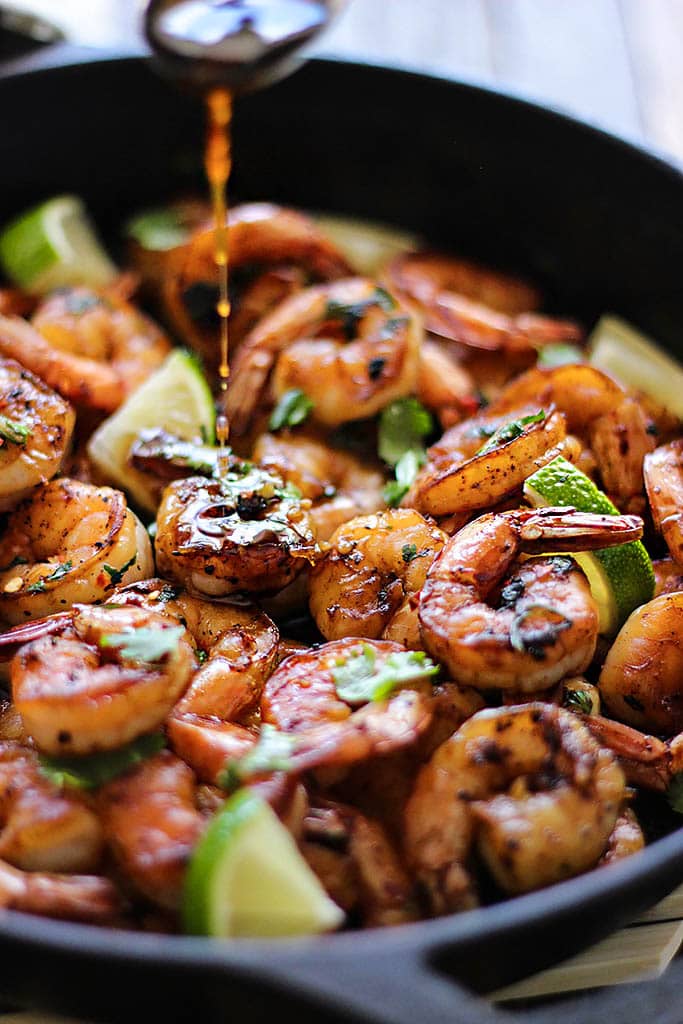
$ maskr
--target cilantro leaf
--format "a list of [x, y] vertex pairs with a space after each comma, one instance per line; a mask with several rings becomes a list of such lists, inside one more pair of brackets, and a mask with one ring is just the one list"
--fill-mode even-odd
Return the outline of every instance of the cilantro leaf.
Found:
[[59, 564], [50, 575], [42, 578], [26, 588], [26, 593], [43, 593], [47, 588], [47, 583], [57, 581], [63, 578], [72, 568], [72, 560], [69, 560], [64, 563]]
[[341, 699], [350, 704], [360, 704], [386, 699], [400, 684], [434, 676], [440, 670], [424, 652], [415, 651], [395, 652], [377, 665], [377, 652], [369, 644], [364, 644], [356, 652], [339, 661], [332, 673], [337, 693]]
[[402, 550], [402, 558], [404, 563], [408, 564], [416, 558], [418, 553], [416, 545], [413, 543], [403, 545]]
[[476, 456], [484, 455], [517, 438], [524, 434], [525, 427], [545, 421], [546, 415], [544, 409], [537, 413], [528, 415], [512, 421], [502, 426], [495, 431], [487, 442], [476, 452]]
[[396, 400], [385, 407], [381, 414], [379, 423], [378, 454], [382, 460], [392, 466], [396, 465], [406, 453], [412, 450], [419, 451], [424, 449], [424, 439], [433, 431], [434, 423], [431, 413], [413, 396]]
[[570, 710], [577, 711], [583, 714], [590, 715], [593, 710], [593, 702], [590, 693], [584, 690], [567, 688], [564, 692], [563, 706]]
[[291, 757], [296, 745], [296, 736], [278, 731], [271, 723], [263, 723], [256, 744], [244, 755], [240, 758], [228, 761], [218, 777], [218, 785], [229, 791], [235, 788], [248, 779], [254, 776], [279, 771], [287, 771], [292, 767]]
[[175, 650], [180, 639], [185, 632], [184, 627], [179, 625], [166, 628], [143, 627], [126, 630], [120, 633], [112, 634], [105, 634], [100, 637], [99, 644], [100, 648], [112, 648], [117, 650], [123, 659], [148, 664], [156, 664], [164, 657]]
[[395, 479], [386, 484], [383, 491], [384, 500], [390, 507], [397, 507], [404, 496], [409, 490], [420, 469], [426, 461], [426, 454], [423, 449], [414, 449], [406, 452], [395, 466]]
[[17, 445], [25, 445], [32, 433], [31, 429], [16, 421], [4, 415], [0, 415], [0, 438], [10, 443]]
[[283, 394], [271, 414], [269, 421], [269, 430], [278, 431], [284, 427], [292, 427], [300, 424], [306, 419], [313, 408], [314, 404], [310, 398], [300, 389], [291, 389]]
[[165, 747], [165, 737], [160, 733], [142, 735], [125, 746], [112, 751], [100, 752], [91, 755], [62, 757], [57, 756], [39, 755], [40, 773], [59, 787], [67, 786], [88, 790], [96, 788], [123, 774], [141, 762], [153, 756]]
[[104, 571], [110, 576], [110, 581], [109, 586], [113, 586], [119, 584], [122, 580], [127, 570], [133, 566], [137, 558], [137, 550], [129, 561], [119, 569], [117, 569], [105, 563], [103, 566]]

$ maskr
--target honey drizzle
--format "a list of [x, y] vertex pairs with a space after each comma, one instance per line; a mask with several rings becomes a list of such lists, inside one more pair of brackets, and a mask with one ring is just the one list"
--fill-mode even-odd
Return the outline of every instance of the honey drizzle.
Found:
[[226, 447], [229, 435], [229, 424], [224, 410], [229, 374], [229, 319], [231, 308], [229, 293], [229, 244], [227, 187], [232, 164], [230, 127], [232, 118], [232, 93], [224, 88], [214, 88], [207, 94], [206, 101], [208, 118], [205, 157], [205, 170], [209, 185], [214, 222], [214, 257], [218, 271], [219, 296], [216, 307], [220, 325], [220, 357], [218, 372], [222, 408], [216, 420], [216, 435], [221, 447]]

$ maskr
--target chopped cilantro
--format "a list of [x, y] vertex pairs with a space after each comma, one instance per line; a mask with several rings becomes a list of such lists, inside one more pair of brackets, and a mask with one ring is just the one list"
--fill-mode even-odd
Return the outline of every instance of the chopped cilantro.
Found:
[[392, 296], [383, 288], [378, 286], [368, 299], [353, 303], [344, 303], [333, 300], [328, 303], [325, 312], [325, 319], [334, 322], [340, 322], [345, 336], [349, 340], [356, 336], [359, 323], [370, 308], [377, 306], [388, 313], [396, 307], [396, 303]]
[[125, 574], [134, 564], [137, 558], [137, 550], [129, 561], [119, 569], [117, 569], [105, 563], [103, 566], [104, 571], [110, 576], [110, 581], [109, 586], [118, 585], [122, 580]]
[[26, 593], [40, 593], [46, 591], [48, 583], [57, 581], [63, 578], [72, 568], [72, 561], [69, 560], [64, 563], [59, 564], [50, 575], [42, 578], [26, 588]]
[[403, 545], [402, 550], [402, 558], [405, 563], [409, 563], [416, 558], [418, 553], [416, 545], [413, 543]]
[[40, 773], [59, 787], [68, 786], [88, 790], [96, 788], [123, 774], [141, 762], [153, 756], [165, 747], [165, 738], [160, 732], [141, 736], [125, 746], [112, 751], [100, 752], [91, 755], [62, 757], [57, 756], [39, 755]]
[[184, 633], [184, 628], [180, 626], [172, 626], [168, 628], [159, 628], [143, 627], [125, 630], [120, 633], [102, 635], [98, 643], [101, 648], [116, 648], [123, 659], [152, 665], [159, 662], [167, 655], [176, 649], [178, 642]]
[[389, 696], [394, 689], [403, 683], [415, 681], [435, 675], [439, 669], [424, 652], [409, 651], [392, 653], [378, 664], [376, 650], [368, 644], [364, 644], [357, 651], [346, 658], [340, 659], [332, 673], [337, 693], [341, 699], [350, 704], [357, 704], [382, 700]]
[[[554, 607], [541, 603], [536, 603], [528, 606], [514, 618], [510, 628], [510, 644], [513, 649], [523, 653], [528, 653], [533, 657], [542, 661], [545, 656], [543, 647], [555, 645], [559, 633], [569, 628], [573, 624], [571, 620]], [[556, 621], [544, 620], [538, 627], [529, 629], [524, 634], [521, 627], [528, 617], [538, 610], [544, 610], [556, 616]]]
[[306, 419], [313, 408], [314, 404], [310, 398], [300, 389], [291, 389], [284, 393], [271, 414], [269, 421], [269, 430], [276, 431], [286, 427], [293, 427], [298, 425]]
[[383, 492], [384, 499], [389, 506], [394, 507], [398, 506], [403, 497], [409, 490], [419, 470], [426, 461], [426, 455], [424, 450], [409, 450], [401, 458], [395, 466], [395, 479], [388, 482], [385, 486]]
[[589, 715], [593, 712], [593, 702], [590, 693], [584, 690], [567, 688], [564, 692], [563, 706], [568, 709]]
[[296, 745], [296, 736], [280, 732], [271, 724], [263, 722], [256, 744], [241, 758], [228, 761], [218, 777], [218, 784], [229, 792], [251, 777], [278, 771], [287, 771], [292, 768], [291, 757]]
[[378, 442], [378, 454], [382, 460], [392, 466], [396, 465], [407, 452], [413, 450], [422, 451], [424, 447], [424, 440], [433, 431], [434, 423], [431, 413], [414, 397], [407, 397], [396, 400], [385, 407], [380, 416]]
[[0, 438], [12, 444], [19, 445], [25, 445], [32, 432], [30, 428], [4, 415], [0, 415]]
[[546, 417], [544, 410], [539, 410], [539, 412], [522, 417], [502, 426], [495, 431], [485, 445], [476, 452], [477, 456], [484, 455], [521, 436], [527, 426], [539, 423], [544, 421]]

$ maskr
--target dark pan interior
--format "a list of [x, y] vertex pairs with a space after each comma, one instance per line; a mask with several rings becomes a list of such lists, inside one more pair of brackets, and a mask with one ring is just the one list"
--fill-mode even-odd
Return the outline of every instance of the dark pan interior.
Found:
[[[546, 287], [548, 308], [580, 317], [589, 325], [604, 309], [619, 312], [682, 356], [683, 176], [672, 167], [609, 136], [548, 111], [484, 89], [385, 69], [330, 62], [312, 62], [285, 83], [239, 103], [236, 123], [234, 192], [242, 198], [266, 199], [371, 218], [415, 230], [432, 242], [531, 275]], [[460, 1019], [500, 1019], [446, 982], [441, 974], [457, 976], [479, 991], [492, 989], [572, 953], [632, 917], [683, 880], [683, 832], [675, 832], [625, 864], [481, 911], [392, 930], [330, 937], [313, 943], [236, 944], [109, 932], [7, 914], [0, 919], [1, 994], [9, 1001], [102, 1019], [134, 1018], [223, 1020], [236, 1012], [264, 1022], [287, 1005], [304, 1021], [364, 1020], [403, 1021]], [[58, 67], [0, 78], [0, 222], [40, 198], [66, 190], [82, 195], [111, 240], [126, 213], [189, 187], [200, 186], [201, 111], [196, 100], [169, 90], [138, 57]]]

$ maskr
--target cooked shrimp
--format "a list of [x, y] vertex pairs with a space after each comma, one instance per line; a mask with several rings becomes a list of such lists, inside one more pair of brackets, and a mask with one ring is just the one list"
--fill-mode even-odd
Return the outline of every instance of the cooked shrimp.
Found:
[[166, 488], [157, 516], [156, 552], [158, 569], [163, 575], [183, 584], [199, 595], [218, 597], [237, 592], [277, 592], [293, 580], [304, 567], [307, 560], [314, 560], [318, 550], [307, 505], [287, 491], [281, 478], [250, 463], [245, 463], [214, 480], [192, 477], [175, 481]]
[[278, 435], [266, 433], [259, 438], [253, 450], [253, 460], [265, 469], [278, 475], [301, 492], [303, 498], [313, 501], [310, 514], [318, 541], [326, 541], [340, 525], [361, 514], [374, 512], [384, 507], [383, 490], [385, 479], [381, 469], [365, 463], [349, 452], [333, 448], [312, 437], [292, 435]]
[[655, 576], [655, 588], [654, 597], [658, 597], [663, 594], [683, 591], [683, 567], [676, 562], [672, 558], [669, 557], [657, 560], [653, 560], [652, 564]]
[[20, 870], [0, 861], [0, 907], [48, 917], [98, 924], [113, 923], [120, 915], [124, 906], [121, 895], [109, 879], [97, 876], [68, 874], [51, 874], [39, 871], [31, 872]]
[[346, 913], [359, 916], [363, 926], [373, 927], [393, 925], [415, 920], [419, 913], [412, 883], [391, 842], [380, 823], [366, 816], [353, 807], [329, 801], [320, 801], [310, 809], [304, 821], [302, 852], [335, 901], [339, 898]]
[[598, 637], [598, 612], [585, 577], [569, 557], [547, 557], [518, 562], [521, 553], [576, 550], [606, 547], [635, 539], [642, 534], [642, 521], [636, 517], [585, 514], [564, 508], [547, 508], [535, 511], [522, 509], [479, 517], [451, 538], [432, 564], [419, 597], [419, 618], [423, 641], [430, 654], [445, 665], [454, 681], [482, 688], [514, 689], [529, 692], [541, 691], [569, 674], [583, 671], [592, 660]]
[[[520, 490], [527, 477], [559, 453], [558, 447], [566, 438], [565, 418], [562, 414], [537, 407], [531, 413], [522, 408], [498, 421], [485, 416], [454, 426], [428, 451], [426, 465], [418, 474], [403, 503], [425, 514], [441, 516], [487, 508]], [[480, 430], [491, 431], [483, 442]]]
[[634, 398], [626, 398], [613, 409], [598, 417], [590, 423], [588, 434], [590, 447], [599, 468], [604, 488], [620, 509], [630, 510], [629, 501], [643, 492], [643, 461], [655, 447], [655, 440], [650, 429], [652, 425], [639, 403]]
[[433, 253], [417, 253], [398, 256], [386, 271], [388, 286], [408, 302], [416, 306], [422, 314], [428, 331], [471, 348], [505, 352], [534, 351], [548, 344], [580, 342], [583, 338], [582, 330], [574, 322], [554, 319], [530, 312], [540, 303], [538, 293], [520, 280], [469, 263]]
[[[429, 698], [417, 689], [402, 689], [389, 699], [374, 701], [355, 710], [337, 694], [334, 670], [365, 651], [381, 667], [392, 656], [406, 651], [401, 645], [387, 641], [367, 640], [362, 645], [357, 641], [345, 639], [324, 644], [316, 649], [290, 656], [278, 667], [265, 684], [261, 705], [262, 720], [295, 737], [288, 770], [298, 772], [323, 765], [346, 766], [414, 744], [430, 725], [432, 716]], [[415, 668], [415, 679], [421, 679], [420, 670]]]
[[302, 390], [312, 401], [311, 419], [326, 426], [337, 426], [350, 420], [372, 416], [393, 400], [411, 393], [415, 388], [418, 376], [421, 325], [417, 317], [372, 281], [361, 278], [350, 278], [336, 283], [313, 286], [285, 301], [259, 323], [244, 341], [233, 363], [233, 374], [228, 393], [227, 410], [232, 430], [239, 435], [247, 432], [257, 409], [264, 403], [270, 385], [275, 401], [291, 389]]
[[126, 583], [151, 575], [153, 571], [151, 547], [147, 532], [133, 512], [128, 508], [123, 493], [106, 487], [99, 487], [62, 477], [42, 485], [9, 516], [6, 529], [0, 540], [0, 617], [11, 624], [47, 615], [78, 602], [94, 602], [104, 599], [117, 583]]
[[97, 868], [104, 845], [101, 826], [95, 814], [78, 795], [59, 788], [41, 773], [35, 751], [12, 741], [1, 741], [0, 746], [0, 857], [16, 867], [29, 871], [81, 872]]
[[[196, 666], [194, 649], [181, 627], [174, 627], [167, 617], [141, 609], [76, 605], [62, 631], [28, 643], [19, 650], [10, 667], [13, 700], [29, 734], [40, 750], [50, 754], [84, 754], [99, 750], [114, 749], [161, 725], [186, 687]], [[171, 629], [165, 639], [162, 632]]]
[[420, 359], [416, 392], [417, 397], [422, 404], [437, 415], [443, 428], [449, 427], [476, 412], [481, 403], [481, 396], [471, 375], [465, 366], [458, 362], [450, 353], [445, 345], [437, 339], [426, 337], [422, 342], [420, 349]]
[[180, 906], [185, 872], [189, 858], [205, 826], [205, 819], [196, 807], [196, 785], [191, 769], [169, 751], [162, 751], [127, 774], [101, 787], [97, 795], [97, 804], [108, 843], [118, 866], [127, 880], [142, 894], [162, 908], [176, 909]]
[[329, 641], [347, 637], [366, 637], [392, 639], [419, 650], [421, 646], [416, 607], [410, 601], [424, 583], [429, 567], [448, 538], [441, 530], [411, 509], [396, 509], [368, 516], [359, 516], [340, 526], [330, 539], [330, 546], [324, 557], [312, 570], [310, 578], [310, 610], [320, 631]]
[[655, 527], [662, 534], [672, 558], [678, 565], [683, 566], [683, 438], [679, 438], [659, 447], [644, 456], [643, 469], [645, 484]]
[[625, 807], [618, 817], [609, 839], [607, 847], [599, 862], [600, 866], [611, 864], [630, 856], [644, 848], [645, 844], [645, 838], [639, 822], [631, 807]]
[[671, 739], [664, 741], [655, 736], [646, 734], [624, 723], [598, 715], [583, 716], [584, 723], [601, 745], [610, 749], [617, 757], [629, 784], [658, 792], [665, 792], [675, 777], [683, 771], [683, 735], [679, 734]]
[[431, 307], [441, 296], [455, 293], [481, 303], [493, 310], [512, 316], [538, 309], [542, 298], [538, 290], [521, 279], [474, 263], [441, 253], [423, 251], [401, 254], [394, 259], [386, 271], [391, 285], [425, 307]]
[[624, 776], [610, 752], [601, 748], [581, 722], [569, 712], [551, 705], [535, 703], [479, 711], [439, 748], [420, 773], [405, 812], [405, 851], [435, 913], [466, 909], [476, 903], [475, 887], [467, 863], [474, 844], [501, 889], [512, 894], [533, 890], [577, 874], [595, 865], [607, 846], [625, 795]]
[[619, 406], [625, 397], [624, 391], [613, 379], [589, 364], [568, 364], [553, 368], [535, 367], [517, 377], [503, 389], [487, 411], [492, 415], [500, 415], [534, 402], [537, 408], [555, 408], [566, 416], [568, 432], [580, 435], [599, 417], [610, 413]]
[[636, 727], [671, 736], [683, 730], [683, 592], [675, 592], [662, 595], [636, 609], [622, 627], [607, 653], [598, 682], [602, 700], [610, 713], [620, 720]]
[[65, 398], [81, 406], [111, 412], [159, 366], [170, 350], [170, 343], [158, 327], [126, 300], [104, 295], [87, 288], [79, 287], [57, 291], [44, 300], [34, 314], [31, 325], [19, 318], [0, 317], [0, 354], [14, 358], [36, 374]]
[[0, 512], [7, 510], [29, 495], [34, 488], [50, 479], [59, 471], [70, 444], [75, 421], [74, 411], [65, 401], [42, 381], [13, 360], [0, 358]]
[[[344, 257], [308, 217], [296, 211], [265, 203], [249, 203], [234, 207], [229, 214], [228, 236], [229, 266], [233, 280], [236, 270], [259, 268], [262, 273], [272, 272], [265, 285], [262, 276], [257, 295], [248, 287], [235, 303], [236, 341], [240, 341], [249, 320], [272, 309], [276, 301], [294, 293], [301, 285], [301, 275], [310, 281], [327, 281], [347, 276], [351, 271]], [[214, 227], [210, 217], [195, 230], [187, 243], [159, 255], [159, 274], [162, 308], [175, 332], [183, 341], [199, 351], [211, 366], [218, 359], [218, 321], [216, 316], [217, 288]]]

